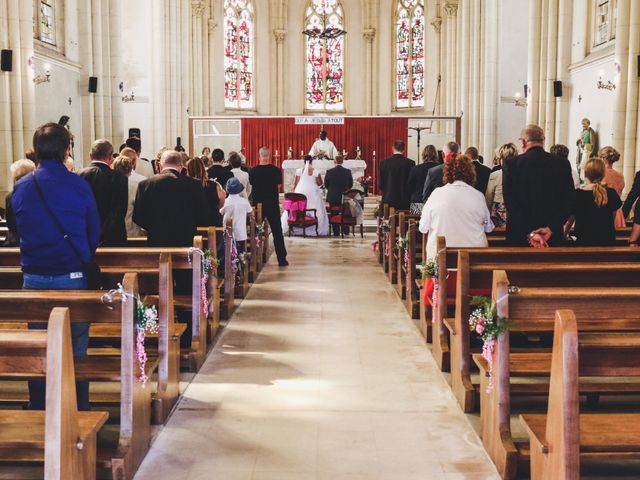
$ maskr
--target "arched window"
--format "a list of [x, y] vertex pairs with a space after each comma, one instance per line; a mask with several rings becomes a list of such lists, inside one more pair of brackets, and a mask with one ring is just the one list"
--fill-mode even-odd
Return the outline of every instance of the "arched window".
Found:
[[306, 10], [305, 31], [307, 33], [305, 78], [306, 90], [306, 110], [321, 111], [337, 111], [344, 110], [344, 17], [342, 5], [338, 0], [311, 0]]
[[617, 12], [617, 0], [593, 0], [592, 6], [593, 12], [592, 16], [593, 20], [592, 47], [598, 47], [608, 43], [615, 39], [615, 32]]
[[254, 105], [254, 86], [253, 82], [254, 60], [254, 9], [252, 0], [224, 0], [224, 54], [225, 88], [225, 107], [236, 109], [252, 109]]
[[42, 42], [55, 47], [57, 43], [56, 32], [56, 0], [36, 0], [34, 3], [34, 37]]
[[395, 74], [396, 108], [425, 107], [424, 86], [425, 44], [425, 29], [424, 0], [397, 0], [395, 18], [396, 70]]

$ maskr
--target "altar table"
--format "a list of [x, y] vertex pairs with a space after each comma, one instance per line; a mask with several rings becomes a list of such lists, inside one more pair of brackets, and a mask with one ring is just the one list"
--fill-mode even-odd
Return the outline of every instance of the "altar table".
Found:
[[[294, 190], [296, 171], [304, 167], [304, 160], [286, 160], [282, 162], [282, 167], [284, 174], [283, 182], [284, 192], [290, 192]], [[343, 162], [343, 166], [351, 171], [354, 181], [365, 175], [366, 163], [364, 160], [346, 160]], [[336, 163], [332, 160], [313, 160], [313, 168], [321, 173], [319, 174], [324, 178], [326, 171], [334, 167]]]

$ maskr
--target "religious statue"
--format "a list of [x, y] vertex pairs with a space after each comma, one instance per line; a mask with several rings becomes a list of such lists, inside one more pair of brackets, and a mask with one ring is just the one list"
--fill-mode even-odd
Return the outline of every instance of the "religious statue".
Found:
[[293, 158], [293, 148], [290, 146], [288, 149], [287, 156], [287, 160], [292, 160]]
[[582, 130], [576, 144], [578, 148], [576, 163], [576, 167], [579, 173], [581, 180], [584, 180], [584, 166], [589, 158], [596, 155], [597, 151], [597, 134], [590, 125], [590, 120], [585, 117], [582, 121]]
[[356, 160], [361, 160], [361, 150], [359, 146], [357, 146], [356, 149]]

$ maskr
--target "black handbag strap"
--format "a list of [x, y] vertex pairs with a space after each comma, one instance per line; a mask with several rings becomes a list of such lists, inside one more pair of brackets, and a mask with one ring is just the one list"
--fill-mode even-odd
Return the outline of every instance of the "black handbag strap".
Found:
[[75, 255], [80, 261], [84, 268], [88, 262], [85, 262], [80, 253], [72, 241], [69, 235], [65, 233], [64, 227], [62, 225], [47, 203], [41, 188], [38, 182], [36, 176], [34, 171], [31, 175], [35, 186], [39, 196], [45, 208], [49, 214], [55, 225], [64, 239], [69, 245]]

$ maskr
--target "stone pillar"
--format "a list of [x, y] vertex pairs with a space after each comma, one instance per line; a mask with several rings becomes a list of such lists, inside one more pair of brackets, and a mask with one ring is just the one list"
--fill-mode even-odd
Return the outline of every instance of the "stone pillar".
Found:
[[[433, 64], [436, 65], [437, 71], [437, 76], [436, 89], [433, 94], [439, 96], [434, 99], [435, 105], [435, 115], [442, 115], [441, 98], [442, 100], [442, 85], [441, 81], [443, 72], [443, 58], [442, 51], [443, 53], [442, 32], [442, 18], [439, 16], [435, 16], [430, 22], [431, 25], [436, 33], [436, 42], [433, 47], [432, 51], [436, 58]], [[435, 132], [439, 132], [438, 128]]]
[[363, 38], [365, 42], [365, 115], [372, 115], [374, 111], [374, 80], [375, 76], [374, 65], [374, 45], [373, 43], [376, 35], [376, 31], [373, 27], [363, 30]]
[[530, 21], [529, 25], [528, 60], [528, 76], [527, 85], [529, 89], [527, 112], [527, 124], [536, 124], [539, 120], [538, 111], [540, 98], [539, 97], [539, 84], [538, 80], [540, 75], [540, 53], [539, 49], [541, 29], [541, 4], [537, 1], [531, 1], [529, 4], [529, 15]]
[[481, 152], [492, 152], [496, 147], [498, 105], [499, 101], [497, 93], [499, 89], [498, 82], [498, 53], [499, 43], [498, 39], [499, 33], [499, 9], [498, 0], [486, 0], [485, 4], [486, 8], [485, 19], [483, 59], [483, 99], [481, 123], [481, 136], [478, 147]]
[[213, 53], [217, 51], [215, 38], [217, 23], [212, 12], [211, 17], [207, 22], [208, 32], [208, 44], [209, 54], [207, 59], [208, 63], [208, 71], [207, 80], [209, 85], [208, 106], [208, 110], [207, 114], [212, 115], [216, 112], [215, 99], [216, 85], [214, 81], [216, 72], [215, 65], [212, 57]]
[[570, 93], [568, 89], [570, 79], [569, 68], [571, 61], [572, 21], [573, 0], [559, 0], [558, 11], [558, 50], [556, 70], [556, 79], [563, 82], [564, 89], [563, 96], [556, 99], [555, 138], [556, 143], [561, 143], [569, 146], [569, 133]]
[[29, 60], [33, 55], [33, 3], [20, 0], [0, 0], [0, 45], [13, 51], [13, 72], [0, 72], [0, 204], [4, 204], [5, 194], [12, 189], [9, 167], [12, 162], [23, 157], [25, 150], [31, 146], [33, 134], [36, 126], [35, 111], [35, 91], [32, 79], [34, 74], [29, 65]]
[[545, 114], [545, 122], [542, 126], [545, 131], [546, 143], [548, 147], [555, 143], [556, 99], [554, 95], [553, 83], [556, 78], [557, 71], [558, 35], [558, 0], [547, 0], [548, 4], [547, 28], [546, 69], [544, 80], [544, 84], [546, 91]]
[[446, 92], [446, 115], [454, 115], [456, 111], [456, 67], [458, 57], [458, 53], [456, 48], [457, 26], [457, 16], [458, 6], [457, 2], [447, 1], [443, 5], [443, 9], [445, 13], [445, 24], [446, 42], [445, 69], [446, 73], [445, 78], [446, 82], [444, 85]]
[[470, 77], [471, 65], [471, 4], [468, 2], [462, 2], [460, 15], [461, 19], [461, 27], [459, 31], [461, 39], [460, 42], [460, 49], [461, 53], [459, 74], [460, 108], [462, 112], [462, 130], [461, 134], [463, 143], [469, 146], [470, 131], [471, 89]]
[[286, 29], [275, 29], [273, 32], [276, 44], [276, 70], [274, 88], [276, 103], [276, 115], [285, 115], [285, 91], [286, 87], [285, 70], [285, 51]]
[[192, 16], [192, 34], [191, 41], [192, 49], [191, 68], [193, 79], [191, 90], [190, 109], [191, 115], [204, 115], [204, 98], [205, 90], [204, 86], [205, 80], [203, 69], [205, 65], [205, 57], [203, 53], [207, 43], [203, 37], [204, 24], [204, 15], [206, 7], [204, 0], [192, 0], [191, 4]]
[[471, 76], [470, 87], [472, 94], [469, 115], [469, 129], [470, 133], [467, 139], [470, 143], [478, 145], [480, 138], [480, 108], [482, 95], [481, 84], [482, 53], [481, 44], [481, 28], [482, 22], [480, 2], [473, 2], [471, 12], [471, 28], [472, 32], [471, 47]]

